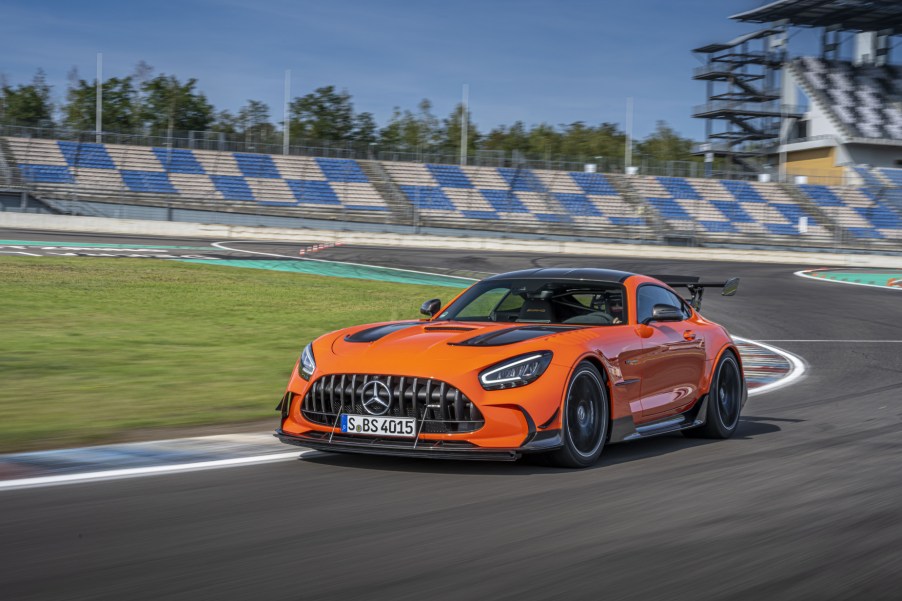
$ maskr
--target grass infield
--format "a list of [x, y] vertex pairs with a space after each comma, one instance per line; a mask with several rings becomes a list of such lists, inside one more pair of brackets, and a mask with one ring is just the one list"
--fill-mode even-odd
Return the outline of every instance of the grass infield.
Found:
[[319, 334], [349, 325], [386, 320], [417, 318], [421, 301], [438, 296], [447, 301], [456, 291], [448, 288], [358, 280], [142, 259], [103, 259], [4, 257], [0, 259], [0, 297], [3, 301], [0, 341], [0, 452], [107, 442], [146, 429], [187, 427], [240, 423], [269, 418], [277, 423], [274, 410], [302, 346]]

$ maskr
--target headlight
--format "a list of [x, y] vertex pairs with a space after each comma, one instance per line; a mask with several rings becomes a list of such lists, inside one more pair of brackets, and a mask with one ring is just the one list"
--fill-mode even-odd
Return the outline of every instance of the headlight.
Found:
[[302, 351], [298, 368], [298, 372], [301, 377], [306, 380], [309, 380], [316, 368], [316, 365], [312, 350], [312, 343], [306, 346]]
[[479, 376], [480, 382], [484, 389], [490, 390], [510, 388], [527, 385], [541, 376], [549, 365], [552, 358], [552, 351], [541, 351], [534, 353], [517, 356], [482, 371]]

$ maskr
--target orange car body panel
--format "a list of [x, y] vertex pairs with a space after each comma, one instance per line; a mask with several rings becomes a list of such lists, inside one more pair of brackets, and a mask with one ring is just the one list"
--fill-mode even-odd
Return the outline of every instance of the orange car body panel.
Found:
[[[296, 364], [286, 390], [293, 399], [280, 428], [289, 437], [312, 431], [331, 432], [333, 428], [306, 420], [299, 409], [308, 387], [322, 375], [361, 373], [437, 379], [460, 389], [482, 412], [486, 425], [469, 433], [420, 434], [419, 440], [462, 440], [484, 448], [515, 448], [521, 445], [529, 432], [529, 424], [519, 407], [527, 412], [535, 424], [548, 429], [561, 428], [561, 410], [571, 372], [583, 360], [592, 361], [604, 374], [608, 388], [611, 420], [628, 417], [638, 425], [690, 410], [707, 392], [719, 356], [729, 348], [740, 359], [732, 339], [723, 327], [708, 320], [693, 310], [688, 321], [643, 325], [636, 322], [636, 291], [642, 283], [662, 283], [647, 276], [633, 275], [624, 281], [628, 310], [628, 322], [619, 325], [585, 326], [505, 346], [460, 346], [452, 345], [479, 335], [517, 325], [512, 323], [425, 320], [367, 343], [346, 341], [345, 336], [382, 324], [361, 325], [322, 335], [311, 344], [317, 367], [309, 382], [300, 376]], [[538, 351], [553, 351], [553, 360], [541, 377], [524, 387], [486, 391], [477, 378], [483, 369], [515, 356]], [[429, 326], [459, 326], [467, 330], [429, 331]], [[683, 336], [687, 329], [695, 335], [692, 341]]]

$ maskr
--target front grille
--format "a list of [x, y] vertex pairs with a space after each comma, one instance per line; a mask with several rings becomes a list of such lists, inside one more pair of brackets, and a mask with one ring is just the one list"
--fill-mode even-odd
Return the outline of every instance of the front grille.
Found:
[[392, 399], [385, 417], [416, 417], [419, 433], [447, 433], [472, 432], [482, 427], [484, 423], [483, 416], [477, 407], [458, 389], [438, 380], [423, 378], [357, 374], [334, 374], [321, 377], [312, 383], [303, 400], [301, 410], [304, 417], [312, 422], [329, 426], [336, 424], [338, 413], [344, 413], [368, 415], [363, 406], [363, 390], [366, 384], [374, 380], [381, 382], [390, 390]]

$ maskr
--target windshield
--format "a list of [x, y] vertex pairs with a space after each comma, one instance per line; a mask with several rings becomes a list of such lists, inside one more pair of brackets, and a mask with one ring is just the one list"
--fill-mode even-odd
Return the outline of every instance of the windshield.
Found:
[[627, 319], [622, 285], [610, 282], [574, 281], [560, 280], [556, 281], [520, 279], [516, 280], [491, 280], [474, 285], [436, 319], [442, 320], [529, 323], [556, 323], [599, 326], [626, 323]]

